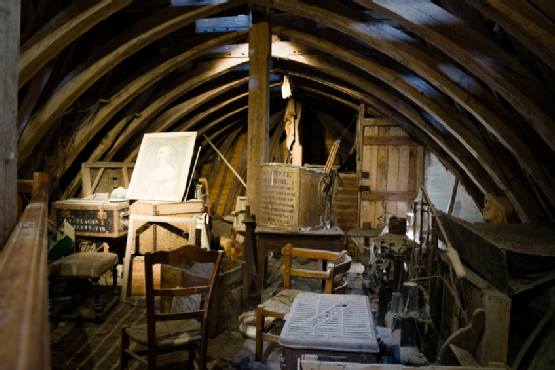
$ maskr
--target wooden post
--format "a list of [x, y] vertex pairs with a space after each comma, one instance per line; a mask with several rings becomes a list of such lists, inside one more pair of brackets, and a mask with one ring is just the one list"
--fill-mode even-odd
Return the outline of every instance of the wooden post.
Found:
[[253, 14], [253, 23], [249, 33], [249, 57], [250, 63], [248, 109], [248, 141], [247, 180], [248, 185], [247, 194], [247, 202], [250, 206], [253, 214], [258, 215], [258, 210], [261, 174], [261, 164], [268, 162], [269, 146], [269, 99], [270, 95], [269, 86], [269, 74], [271, 53], [271, 39], [269, 23], [266, 15], [258, 14]]
[[3, 55], [0, 59], [0, 250], [2, 249], [14, 227], [17, 221], [17, 109], [18, 104], [17, 95], [19, 66], [20, 18], [20, 0], [5, 0], [0, 3], [0, 55]]
[[300, 125], [302, 110], [302, 104], [300, 101], [296, 101], [296, 107], [295, 128], [295, 140], [291, 152], [292, 160], [292, 164], [302, 166], [303, 162], [303, 144], [301, 141], [301, 132]]

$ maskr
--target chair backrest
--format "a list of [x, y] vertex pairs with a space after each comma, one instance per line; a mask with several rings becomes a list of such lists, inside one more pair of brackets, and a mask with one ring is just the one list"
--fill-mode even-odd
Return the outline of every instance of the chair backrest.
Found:
[[[178, 249], [170, 251], [164, 251], [153, 253], [145, 253], [144, 260], [147, 315], [148, 336], [149, 343], [154, 343], [155, 327], [155, 321], [162, 321], [179, 320], [190, 319], [202, 319], [201, 330], [202, 334], [206, 335], [208, 319], [212, 303], [212, 298], [216, 283], [223, 259], [223, 251], [206, 251], [197, 246], [191, 245], [186, 245]], [[153, 265], [158, 264], [165, 264], [169, 265], [184, 260], [202, 263], [214, 263], [211, 272], [209, 279], [198, 279], [190, 285], [206, 282], [206, 285], [198, 286], [189, 286], [177, 288], [165, 289], [154, 289], [153, 269]], [[155, 312], [154, 301], [154, 296], [167, 297], [176, 297], [192, 295], [195, 294], [205, 294], [204, 309], [189, 312], [173, 313], [164, 313], [158, 314]]]
[[[291, 285], [291, 276], [325, 279], [326, 282], [325, 289], [325, 294], [332, 294], [345, 293], [347, 286], [345, 275], [350, 268], [351, 264], [351, 260], [346, 251], [340, 252], [341, 253], [322, 250], [299, 248], [293, 248], [291, 244], [288, 244], [282, 249], [282, 253], [285, 257], [284, 267], [281, 272], [284, 274], [284, 288], [290, 289]], [[292, 257], [298, 257], [320, 259], [329, 261], [326, 271], [321, 271], [291, 268]]]

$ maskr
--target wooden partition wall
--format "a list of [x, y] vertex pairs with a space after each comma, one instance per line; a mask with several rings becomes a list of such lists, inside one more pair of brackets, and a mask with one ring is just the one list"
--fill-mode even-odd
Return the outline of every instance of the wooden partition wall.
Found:
[[371, 222], [373, 228], [381, 221], [377, 219], [383, 214], [382, 201], [387, 198], [386, 210], [402, 218], [406, 218], [411, 206], [424, 179], [424, 156], [425, 148], [409, 137], [407, 133], [393, 120], [389, 118], [360, 118], [360, 133], [359, 160], [357, 168], [360, 182], [359, 193], [360, 204], [359, 213], [359, 227], [362, 227], [363, 222]]

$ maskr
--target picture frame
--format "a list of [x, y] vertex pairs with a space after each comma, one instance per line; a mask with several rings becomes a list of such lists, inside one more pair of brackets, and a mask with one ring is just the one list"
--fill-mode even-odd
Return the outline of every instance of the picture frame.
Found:
[[175, 133], [156, 133], [144, 135], [127, 194], [125, 199], [168, 201], [181, 201], [183, 197], [186, 186], [196, 139], [198, 132], [177, 132]]

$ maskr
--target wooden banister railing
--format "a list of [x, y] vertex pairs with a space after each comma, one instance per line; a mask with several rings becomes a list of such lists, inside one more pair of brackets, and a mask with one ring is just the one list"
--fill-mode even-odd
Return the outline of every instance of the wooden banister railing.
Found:
[[31, 199], [14, 229], [8, 241], [0, 255], [0, 344], [0, 367], [7, 369], [29, 370], [34, 369], [50, 369], [49, 335], [47, 309], [47, 229], [48, 207], [48, 175], [36, 173], [33, 180], [34, 184], [31, 190], [35, 190]]

